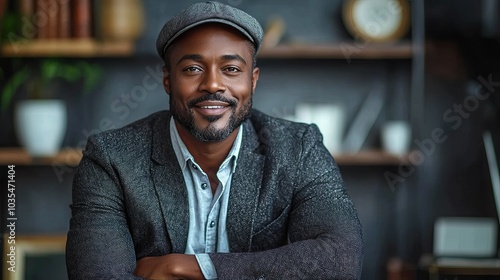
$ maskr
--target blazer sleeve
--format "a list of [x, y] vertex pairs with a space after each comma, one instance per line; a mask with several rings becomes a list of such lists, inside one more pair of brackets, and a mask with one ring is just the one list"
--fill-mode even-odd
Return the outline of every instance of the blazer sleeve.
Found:
[[296, 188], [288, 223], [288, 231], [289, 243], [284, 246], [269, 250], [257, 252], [231, 253], [215, 253], [210, 255], [215, 266], [219, 279], [359, 279], [361, 275], [363, 253], [362, 230], [355, 208], [348, 196], [337, 166], [330, 154], [323, 145], [321, 134], [315, 125], [309, 127], [303, 136], [302, 143], [303, 147], [298, 162], [296, 181]]
[[127, 221], [124, 206], [124, 199], [119, 180], [113, 168], [109, 158], [98, 137], [92, 136], [89, 140], [81, 162], [75, 174], [72, 193], [73, 201], [71, 206], [72, 212], [66, 250], [66, 260], [69, 279], [73, 280], [104, 279], [143, 279], [133, 275], [137, 264], [131, 235], [127, 226]]

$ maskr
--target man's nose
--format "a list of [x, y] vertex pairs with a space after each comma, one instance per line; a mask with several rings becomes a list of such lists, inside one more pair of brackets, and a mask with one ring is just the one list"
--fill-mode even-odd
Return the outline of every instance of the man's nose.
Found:
[[225, 92], [226, 88], [226, 87], [222, 78], [222, 73], [219, 71], [215, 69], [210, 69], [205, 71], [204, 77], [199, 89], [201, 91], [207, 92], [211, 94], [219, 93], [221, 92]]

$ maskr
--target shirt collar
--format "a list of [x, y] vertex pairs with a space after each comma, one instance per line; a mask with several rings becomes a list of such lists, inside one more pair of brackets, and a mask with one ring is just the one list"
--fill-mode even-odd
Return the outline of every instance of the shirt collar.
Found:
[[[175, 124], [174, 118], [171, 116], [170, 123], [170, 133], [172, 145], [178, 161], [182, 169], [184, 170], [189, 162], [195, 162], [193, 157], [181, 139]], [[231, 164], [231, 172], [234, 173], [236, 168], [238, 158], [242, 142], [243, 134], [243, 125], [240, 125], [239, 130], [232, 147], [228, 154], [226, 158], [221, 165], [221, 168], [228, 164]]]

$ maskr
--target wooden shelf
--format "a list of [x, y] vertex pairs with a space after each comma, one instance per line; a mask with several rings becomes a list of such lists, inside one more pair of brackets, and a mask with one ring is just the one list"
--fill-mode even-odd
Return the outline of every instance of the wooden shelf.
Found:
[[67, 148], [63, 149], [57, 154], [53, 156], [48, 157], [34, 158], [28, 154], [28, 152], [22, 148], [0, 148], [0, 166], [12, 165], [23, 166], [47, 166], [58, 165], [77, 166], [81, 159], [82, 155], [82, 151], [77, 149]]
[[329, 44], [300, 44], [280, 45], [270, 48], [264, 48], [259, 51], [258, 58], [277, 59], [408, 59], [412, 58], [412, 45], [409, 43], [401, 43], [388, 45], [386, 44], [367, 43], [366, 45], [360, 45], [353, 42], [349, 43]]
[[[269, 59], [409, 59], [413, 56], [411, 43], [402, 43], [391, 45], [373, 43], [357, 47], [353, 41], [352, 43], [327, 44], [301, 44], [279, 45], [275, 47], [261, 49], [258, 54], [258, 58]], [[70, 57], [119, 57], [132, 55], [135, 50], [134, 42], [103, 42], [90, 39], [58, 39], [56, 40], [33, 40], [28, 42], [8, 43], [2, 46], [0, 54], [4, 57], [45, 57], [49, 56]]]
[[56, 40], [34, 40], [26, 42], [8, 43], [2, 46], [1, 51], [1, 56], [6, 57], [83, 57], [116, 57], [129, 56], [133, 54], [135, 50], [134, 42], [102, 42], [91, 39], [58, 39]]
[[481, 275], [500, 275], [500, 259], [496, 258], [484, 259], [480, 259], [454, 258], [448, 258], [444, 259], [439, 259], [432, 263], [428, 268], [429, 273], [437, 279], [441, 275], [472, 275], [476, 276]]
[[[27, 166], [63, 165], [72, 166], [77, 166], [81, 160], [82, 154], [81, 150], [70, 148], [66, 148], [62, 150], [56, 155], [50, 157], [36, 158], [31, 157], [23, 148], [0, 148], [0, 166], [12, 165]], [[363, 151], [358, 153], [333, 155], [338, 164], [346, 166], [395, 166], [403, 164], [408, 164], [410, 156], [395, 156], [382, 151], [378, 151]]]
[[350, 153], [334, 154], [333, 156], [339, 166], [392, 166], [405, 165], [409, 163], [409, 159], [411, 154], [399, 156], [387, 153], [387, 152], [376, 150], [369, 151], [364, 151], [357, 153]]

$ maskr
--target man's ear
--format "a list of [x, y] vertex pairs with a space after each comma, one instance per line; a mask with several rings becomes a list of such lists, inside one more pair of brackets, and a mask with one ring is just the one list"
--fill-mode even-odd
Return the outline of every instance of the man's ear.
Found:
[[165, 90], [168, 95], [170, 95], [171, 90], [170, 89], [170, 75], [169, 71], [168, 71], [166, 66], [163, 66], [163, 85]]
[[255, 91], [258, 79], [259, 79], [260, 69], [257, 67], [256, 66], [253, 70], [252, 75], [252, 92]]

